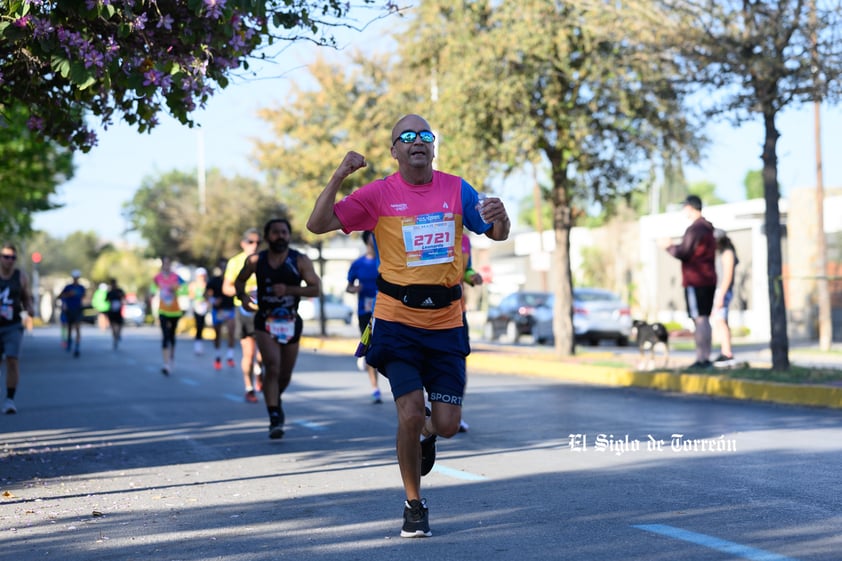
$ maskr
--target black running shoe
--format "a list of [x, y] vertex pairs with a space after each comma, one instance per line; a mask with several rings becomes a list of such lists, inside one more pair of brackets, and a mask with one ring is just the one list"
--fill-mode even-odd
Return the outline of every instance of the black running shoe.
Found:
[[417, 500], [405, 501], [404, 516], [404, 521], [400, 537], [409, 538], [428, 537], [432, 536], [429, 526], [428, 514], [425, 499]]
[[421, 441], [421, 475], [424, 476], [430, 472], [434, 466], [436, 457], [436, 442], [437, 436], [433, 435]]
[[270, 416], [269, 438], [272, 439], [279, 439], [283, 437], [285, 433], [283, 427], [285, 420], [285, 415], [281, 406], [279, 403], [279, 415], [274, 415]]
[[284, 436], [285, 432], [281, 424], [270, 424], [269, 431], [269, 439], [280, 439]]
[[[436, 455], [436, 435], [431, 435], [421, 441], [421, 476], [427, 475], [432, 469], [435, 463]], [[429, 407], [425, 407], [425, 411], [426, 417], [430, 417], [432, 413]]]

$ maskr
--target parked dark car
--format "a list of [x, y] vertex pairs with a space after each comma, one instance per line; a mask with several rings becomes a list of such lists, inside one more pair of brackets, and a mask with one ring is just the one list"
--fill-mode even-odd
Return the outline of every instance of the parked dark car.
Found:
[[492, 307], [488, 310], [487, 320], [484, 326], [484, 339], [491, 341], [499, 338], [505, 342], [516, 343], [522, 335], [531, 335], [535, 321], [534, 315], [537, 309], [551, 305], [551, 293], [534, 291], [521, 291], [507, 295], [502, 299], [498, 306]]
[[[595, 288], [574, 288], [573, 317], [574, 334], [578, 342], [586, 342], [591, 345], [597, 345], [606, 338], [615, 341], [618, 346], [628, 345], [632, 322], [629, 306], [616, 294], [607, 290]], [[548, 308], [542, 308], [535, 316], [535, 324], [533, 328], [533, 335], [538, 343], [550, 343], [554, 340], [552, 321], [553, 302], [551, 297]]]

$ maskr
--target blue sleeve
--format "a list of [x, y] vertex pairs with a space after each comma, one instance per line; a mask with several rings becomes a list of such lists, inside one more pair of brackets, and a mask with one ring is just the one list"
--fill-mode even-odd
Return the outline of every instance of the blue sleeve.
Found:
[[377, 267], [378, 271], [380, 267], [380, 261], [379, 250], [377, 245], [376, 238], [372, 231], [372, 243], [374, 251], [374, 256], [376, 261]]
[[359, 260], [355, 260], [349, 268], [347, 276], [347, 280], [349, 285], [353, 284], [359, 277], [359, 276], [356, 270]]
[[462, 179], [461, 193], [463, 221], [463, 225], [471, 231], [478, 234], [483, 234], [489, 230], [492, 226], [483, 222], [481, 217], [477, 209], [478, 199], [477, 191], [466, 181]]

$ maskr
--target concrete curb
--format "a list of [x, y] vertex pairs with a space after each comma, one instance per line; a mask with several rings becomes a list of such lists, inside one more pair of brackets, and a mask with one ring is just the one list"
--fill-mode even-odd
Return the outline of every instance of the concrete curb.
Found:
[[[735, 379], [720, 375], [656, 372], [641, 372], [626, 368], [557, 361], [549, 357], [540, 358], [495, 352], [479, 351], [468, 356], [468, 370], [491, 374], [500, 374], [534, 376], [576, 383], [615, 387], [634, 387], [688, 394], [795, 405], [842, 409], [842, 388], [824, 385], [807, 385]], [[357, 344], [357, 340], [302, 337], [301, 349], [353, 356]]]

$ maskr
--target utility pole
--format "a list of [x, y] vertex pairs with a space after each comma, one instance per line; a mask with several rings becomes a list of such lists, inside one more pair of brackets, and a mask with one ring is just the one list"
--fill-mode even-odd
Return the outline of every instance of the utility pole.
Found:
[[[821, 350], [830, 350], [832, 342], [832, 313], [827, 274], [827, 257], [826, 238], [824, 228], [824, 196], [821, 133], [821, 105], [822, 95], [818, 75], [813, 76], [815, 92], [814, 107], [814, 123], [816, 170], [816, 227], [817, 231], [816, 248], [817, 253], [816, 266], [816, 280], [818, 308], [819, 345]], [[818, 69], [818, 47], [816, 7], [815, 0], [811, 0], [810, 9], [810, 24], [812, 28], [812, 46], [813, 68]]]
[[198, 194], [199, 203], [198, 204], [198, 210], [200, 215], [204, 215], [206, 212], [206, 181], [205, 158], [204, 137], [203, 132], [200, 128], [197, 132], [197, 172]]

